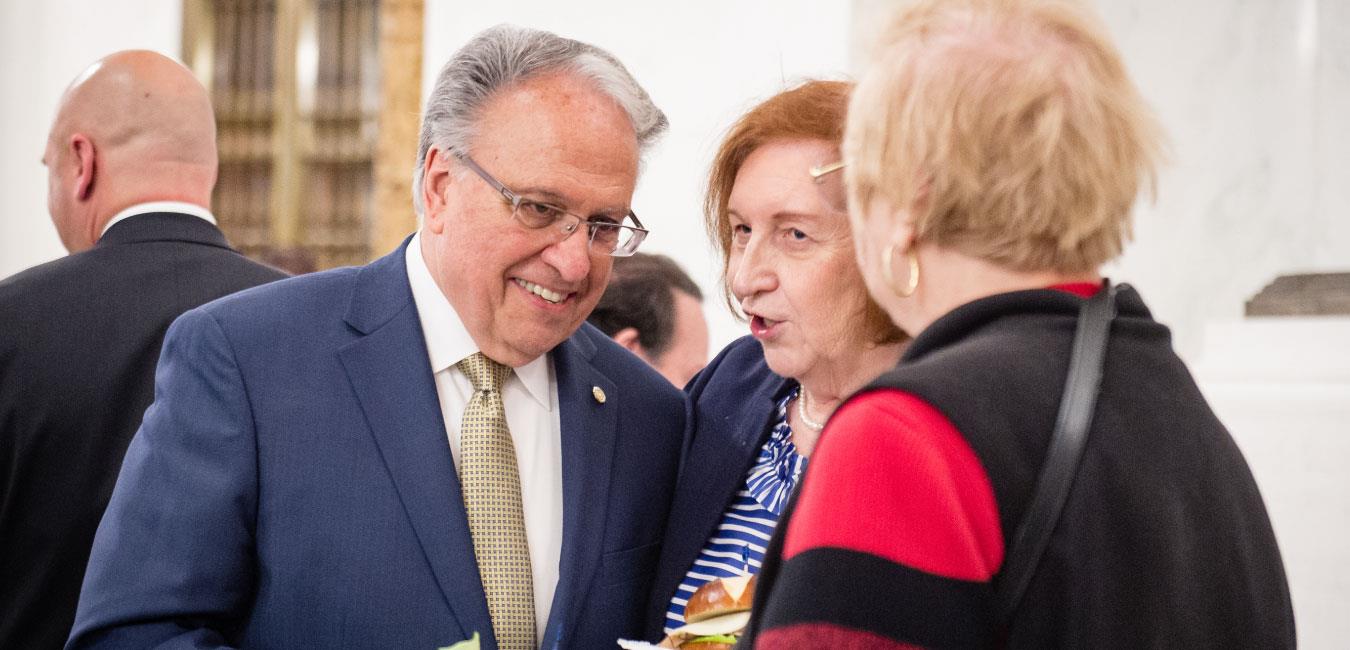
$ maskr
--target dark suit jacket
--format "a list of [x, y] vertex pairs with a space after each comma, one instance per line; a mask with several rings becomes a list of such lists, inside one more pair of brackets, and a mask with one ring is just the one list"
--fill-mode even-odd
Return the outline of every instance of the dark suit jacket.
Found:
[[645, 639], [662, 638], [666, 610], [679, 585], [708, 540], [737, 492], [744, 484], [747, 474], [771, 431], [777, 403], [797, 384], [772, 372], [765, 363], [762, 344], [748, 336], [733, 342], [691, 380], [687, 388], [692, 411], [691, 434], [686, 444], [678, 483], [647, 614]]
[[29, 269], [0, 283], [0, 648], [60, 648], [69, 633], [94, 531], [105, 508], [127, 446], [152, 398], [153, 372], [166, 328], [181, 313], [229, 293], [283, 277], [283, 273], [250, 261], [230, 249], [220, 230], [196, 216], [168, 213], [133, 216], [114, 225], [92, 249]]
[[[411, 648], [429, 650], [481, 633], [485, 649], [496, 647], [428, 356], [401, 249], [367, 266], [298, 277], [227, 298], [183, 315], [169, 331], [157, 376], [157, 398], [133, 441], [106, 516], [98, 532], [69, 647]], [[560, 575], [543, 647], [612, 648], [616, 637], [638, 635], [672, 491], [685, 424], [685, 400], [662, 377], [588, 324], [550, 353], [556, 374], [562, 436], [563, 522]]]

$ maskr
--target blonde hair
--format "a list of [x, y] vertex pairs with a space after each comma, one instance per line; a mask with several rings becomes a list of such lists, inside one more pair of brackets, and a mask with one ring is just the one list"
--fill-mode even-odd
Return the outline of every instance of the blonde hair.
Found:
[[[809, 80], [766, 99], [740, 118], [730, 129], [715, 155], [710, 172], [704, 204], [705, 226], [723, 261], [722, 280], [725, 288], [728, 281], [727, 272], [730, 257], [732, 231], [728, 205], [740, 168], [753, 152], [769, 142], [800, 139], [826, 141], [837, 145], [841, 140], [848, 107], [848, 96], [854, 85], [850, 82], [826, 80]], [[905, 336], [868, 294], [860, 276], [854, 275], [854, 286], [841, 286], [841, 291], [856, 291], [865, 301], [863, 325], [872, 342], [883, 344], [904, 340]], [[728, 306], [735, 315], [740, 316], [730, 290], [724, 290]]]
[[867, 74], [854, 92], [843, 145], [852, 210], [861, 217], [877, 199], [897, 209], [913, 209], [915, 240], [950, 248], [1016, 271], [1051, 270], [1068, 273], [1092, 271], [1119, 255], [1132, 233], [1131, 208], [1141, 186], [1154, 190], [1163, 137], [1102, 26], [1081, 4], [1054, 0], [923, 0], [898, 12], [885, 33]]

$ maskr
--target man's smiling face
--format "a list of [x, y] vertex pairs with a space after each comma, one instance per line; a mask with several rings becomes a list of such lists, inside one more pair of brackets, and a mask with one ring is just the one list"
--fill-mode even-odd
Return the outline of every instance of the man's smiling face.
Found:
[[[585, 224], [564, 240], [556, 225], [532, 231], [513, 218], [511, 207], [498, 192], [447, 151], [432, 148], [423, 171], [424, 192], [423, 254], [434, 278], [479, 347], [489, 357], [516, 368], [546, 353], [574, 333], [598, 302], [608, 281], [613, 259], [605, 252], [591, 252]], [[535, 77], [506, 90], [486, 103], [478, 120], [468, 156], [505, 186], [526, 199], [557, 205], [577, 215], [626, 214], [637, 178], [638, 144], [629, 118], [618, 105], [586, 79], [567, 72]]]

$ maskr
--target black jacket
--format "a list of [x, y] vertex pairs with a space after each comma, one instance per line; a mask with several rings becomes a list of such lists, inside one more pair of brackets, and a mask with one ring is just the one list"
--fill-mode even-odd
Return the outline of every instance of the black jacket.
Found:
[[[1154, 320], [1135, 290], [1121, 286], [1107, 350], [1100, 392], [1081, 464], [1059, 520], [1009, 630], [995, 630], [988, 606], [996, 584], [968, 583], [962, 612], [950, 603], [931, 603], [920, 618], [934, 629], [961, 632], [938, 646], [995, 645], [1023, 648], [1287, 648], [1296, 645], [1293, 612], [1281, 557], [1261, 496], [1243, 456], [1172, 349], [1168, 329]], [[918, 397], [944, 414], [975, 452], [993, 488], [1006, 549], [1023, 518], [1053, 430], [1067, 373], [1081, 298], [1054, 289], [1005, 293], [971, 302], [939, 318], [916, 338], [897, 367], [860, 392], [892, 387]], [[780, 560], [785, 522], [781, 521], [760, 574], [752, 632], [787, 627], [816, 615], [792, 593], [806, 566]], [[886, 601], [863, 628], [900, 641], [914, 642], [922, 627], [899, 614], [895, 601]], [[853, 598], [868, 600], [867, 586], [854, 583]], [[890, 564], [898, 575], [920, 576], [920, 572]], [[804, 489], [829, 489], [813, 485], [809, 469]], [[827, 427], [822, 438], [842, 433]], [[939, 578], [922, 573], [928, 585]]]
[[62, 648], [69, 633], [94, 533], [105, 508], [129, 442], [153, 396], [154, 372], [165, 330], [183, 312], [230, 293], [284, 277], [282, 272], [249, 260], [230, 248], [220, 230], [196, 216], [173, 213], [150, 213], [131, 217], [112, 226], [92, 249], [31, 268], [0, 282], [0, 648]]

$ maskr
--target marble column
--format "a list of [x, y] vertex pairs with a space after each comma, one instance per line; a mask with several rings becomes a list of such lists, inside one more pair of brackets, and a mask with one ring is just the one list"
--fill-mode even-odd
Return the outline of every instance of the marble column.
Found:
[[424, 18], [424, 0], [383, 0], [380, 4], [380, 45], [381, 105], [375, 159], [375, 193], [371, 239], [371, 255], [377, 258], [396, 248], [417, 226], [411, 195], [411, 175], [415, 160], [419, 132]]

